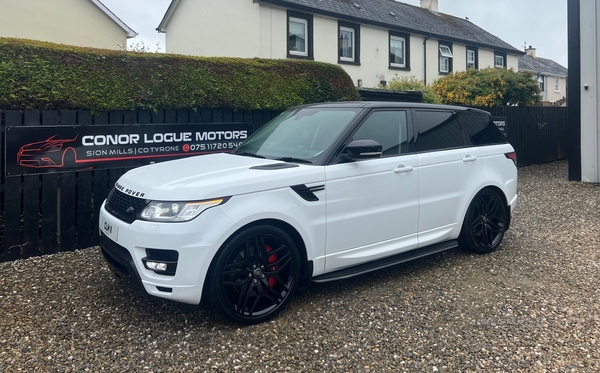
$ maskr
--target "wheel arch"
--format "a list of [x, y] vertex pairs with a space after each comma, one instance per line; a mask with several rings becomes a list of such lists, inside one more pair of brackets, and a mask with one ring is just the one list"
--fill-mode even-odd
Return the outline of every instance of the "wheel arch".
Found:
[[[74, 147], [69, 146], [62, 152], [61, 163], [61, 167], [63, 167], [67, 164], [65, 164], [65, 158], [66, 160], [68, 156], [69, 158], [69, 154], [72, 154], [73, 159], [73, 163], [74, 161], [76, 164], [77, 158], [77, 153]], [[75, 166], [73, 165], [68, 165], [71, 166]]]
[[210, 287], [210, 283], [213, 277], [214, 267], [220, 255], [229, 242], [239, 233], [251, 227], [264, 225], [273, 226], [282, 230], [291, 237], [297, 247], [301, 262], [301, 279], [298, 290], [301, 291], [306, 290], [311, 280], [312, 274], [312, 262], [308, 262], [308, 257], [306, 245], [300, 233], [291, 225], [284, 221], [276, 219], [260, 219], [249, 223], [239, 228], [230, 235], [221, 245], [211, 260], [203, 286], [202, 295], [202, 299], [207, 299], [207, 292]]
[[[489, 189], [495, 191], [502, 199], [502, 201], [507, 208], [507, 223], [506, 230], [510, 229], [511, 221], [511, 214], [510, 205], [508, 204], [508, 200], [505, 191], [497, 185], [489, 184], [491, 185], [486, 185], [477, 190], [473, 195], [470, 200], [463, 214], [463, 221], [465, 220], [469, 208], [474, 199], [478, 194], [484, 190]], [[462, 235], [462, 225], [460, 234]]]
[[495, 185], [490, 185], [485, 187], [480, 190], [490, 189], [496, 191], [498, 194], [502, 199], [502, 201], [507, 208], [507, 222], [506, 229], [507, 231], [510, 227], [511, 221], [511, 211], [506, 194], [502, 189]]

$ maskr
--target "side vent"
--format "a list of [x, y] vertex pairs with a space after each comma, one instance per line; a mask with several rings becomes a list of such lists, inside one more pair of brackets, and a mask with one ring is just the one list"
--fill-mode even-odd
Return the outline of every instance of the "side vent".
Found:
[[324, 185], [320, 185], [309, 187], [303, 184], [299, 185], [291, 186], [291, 187], [300, 197], [307, 201], [312, 202], [319, 201], [319, 198], [313, 192], [323, 191], [326, 187]]

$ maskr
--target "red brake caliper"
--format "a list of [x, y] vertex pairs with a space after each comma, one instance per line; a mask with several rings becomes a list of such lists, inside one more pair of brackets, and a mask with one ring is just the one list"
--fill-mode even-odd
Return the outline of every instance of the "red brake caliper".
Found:
[[[278, 258], [276, 254], [271, 254], [268, 258], [267, 260], [268, 264], [272, 264], [276, 262]], [[276, 285], [277, 281], [275, 277], [268, 277], [268, 282], [270, 287], [272, 288]], [[267, 268], [270, 271], [275, 271], [279, 269], [279, 265], [278, 265]], [[269, 252], [273, 251], [271, 247], [269, 245], [265, 245], [267, 252]]]

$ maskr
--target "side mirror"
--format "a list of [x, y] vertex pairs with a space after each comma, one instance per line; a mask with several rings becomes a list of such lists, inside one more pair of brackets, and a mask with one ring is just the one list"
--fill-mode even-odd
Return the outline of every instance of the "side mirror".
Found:
[[345, 149], [343, 153], [344, 158], [351, 160], [359, 160], [380, 158], [382, 155], [382, 145], [377, 142], [373, 140], [356, 140], [348, 144]]

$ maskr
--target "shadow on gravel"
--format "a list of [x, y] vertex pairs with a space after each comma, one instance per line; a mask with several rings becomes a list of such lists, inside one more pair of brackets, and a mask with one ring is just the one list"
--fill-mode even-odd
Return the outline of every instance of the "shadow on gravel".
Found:
[[[127, 280], [117, 277], [110, 273], [108, 278], [101, 279], [104, 285], [111, 288], [111, 292], [98, 292], [104, 296], [96, 299], [116, 306], [113, 316], [129, 323], [151, 325], [154, 330], [168, 332], [174, 329], [193, 326], [203, 329], [212, 329], [216, 328], [224, 330], [240, 328], [240, 325], [231, 322], [211, 308], [208, 301], [203, 301], [199, 306], [185, 304], [158, 298], [145, 294], [137, 292]], [[278, 318], [293, 314], [312, 304], [330, 301], [351, 299], [362, 293], [368, 294], [376, 290], [384, 284], [394, 283], [399, 285], [396, 290], [401, 294], [403, 290], [402, 284], [407, 283], [439, 269], [440, 266], [447, 266], [451, 262], [467, 262], [482, 257], [464, 251], [459, 248], [389, 267], [347, 279], [323, 283], [312, 283], [307, 291], [298, 293]], [[169, 323], [164, 322], [168, 318]]]

